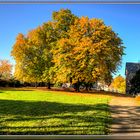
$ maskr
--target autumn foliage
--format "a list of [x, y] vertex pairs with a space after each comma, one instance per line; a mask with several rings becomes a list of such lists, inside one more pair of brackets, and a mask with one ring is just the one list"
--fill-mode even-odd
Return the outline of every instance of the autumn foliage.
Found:
[[121, 59], [123, 54], [124, 48], [122, 45], [122, 40], [118, 36], [112, 29], [111, 27], [104, 24], [103, 20], [95, 18], [90, 19], [87, 17], [78, 17], [71, 13], [71, 11], [67, 9], [62, 9], [57, 12], [53, 12], [52, 17], [52, 21], [44, 23], [40, 26], [33, 30], [29, 31], [27, 35], [20, 34], [19, 33], [17, 37], [11, 53], [14, 58], [16, 62], [15, 77], [19, 80], [29, 82], [46, 82], [47, 84], [60, 82], [58, 83], [70, 82], [73, 84], [77, 84], [78, 89], [81, 82], [90, 83], [100, 81], [104, 81], [109, 84], [112, 78], [112, 73], [115, 73], [121, 64]]
[[116, 77], [115, 77], [112, 82], [111, 84], [111, 88], [112, 87], [122, 93], [125, 93], [126, 83], [125, 78], [120, 75]]
[[0, 79], [2, 79], [6, 80], [10, 79], [11, 76], [12, 66], [8, 60], [0, 60]]

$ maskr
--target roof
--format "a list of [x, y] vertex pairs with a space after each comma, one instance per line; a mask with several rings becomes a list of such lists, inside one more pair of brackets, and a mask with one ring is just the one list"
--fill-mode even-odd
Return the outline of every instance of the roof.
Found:
[[140, 68], [140, 63], [127, 62], [126, 65], [126, 70], [125, 68], [126, 72], [125, 74], [134, 73], [136, 73]]

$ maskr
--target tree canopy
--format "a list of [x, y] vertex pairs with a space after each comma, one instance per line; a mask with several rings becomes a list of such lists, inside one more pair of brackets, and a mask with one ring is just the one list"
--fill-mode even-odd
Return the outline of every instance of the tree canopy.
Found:
[[95, 18], [90, 19], [87, 17], [78, 17], [71, 13], [70, 9], [62, 9], [59, 11], [53, 12], [52, 17], [52, 21], [47, 22], [33, 30], [29, 31], [27, 35], [24, 35], [20, 33], [17, 37], [11, 53], [14, 58], [16, 62], [15, 77], [22, 81], [35, 82], [39, 82], [43, 81], [49, 83], [54, 83], [61, 82], [59, 83], [67, 82], [76, 83], [83, 82], [88, 83], [100, 81], [104, 81], [109, 84], [112, 78], [112, 73], [116, 72], [121, 64], [121, 59], [124, 51], [124, 47], [122, 41], [118, 35], [114, 32], [110, 26], [106, 26], [103, 20]]

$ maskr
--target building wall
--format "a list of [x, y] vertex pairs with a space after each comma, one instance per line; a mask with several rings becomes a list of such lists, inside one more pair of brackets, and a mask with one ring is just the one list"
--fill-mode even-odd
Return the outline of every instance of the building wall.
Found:
[[131, 85], [130, 80], [134, 77], [136, 73], [140, 68], [140, 63], [126, 63], [126, 72], [125, 70], [126, 78], [126, 94], [130, 94]]

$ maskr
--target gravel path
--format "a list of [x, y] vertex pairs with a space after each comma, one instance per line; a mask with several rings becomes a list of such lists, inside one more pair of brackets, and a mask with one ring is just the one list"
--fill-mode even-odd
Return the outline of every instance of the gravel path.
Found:
[[111, 115], [113, 119], [113, 120], [111, 128], [111, 134], [114, 135], [128, 135], [133, 136], [140, 135], [140, 107], [136, 102], [135, 98], [127, 97], [115, 97], [111, 100], [110, 105], [111, 111]]

